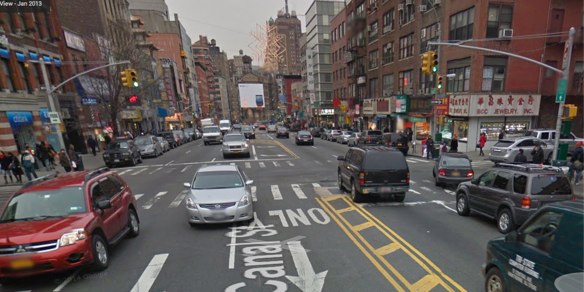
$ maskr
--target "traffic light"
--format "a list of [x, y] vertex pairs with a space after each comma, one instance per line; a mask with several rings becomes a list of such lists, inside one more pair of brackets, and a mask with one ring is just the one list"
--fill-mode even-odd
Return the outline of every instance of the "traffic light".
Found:
[[430, 52], [424, 52], [422, 56], [422, 72], [425, 74], [431, 74], [430, 59]]
[[562, 118], [571, 120], [575, 118], [577, 115], [577, 106], [573, 104], [565, 104], [564, 106], [564, 110]]
[[438, 55], [436, 52], [432, 51], [430, 51], [430, 61], [431, 71], [432, 73], [436, 73], [438, 70]]
[[437, 75], [437, 80], [436, 85], [437, 89], [442, 89], [443, 85], [443, 76], [441, 75]]
[[137, 73], [136, 70], [132, 69], [128, 69], [129, 73], [130, 79], [129, 87], [137, 87], [139, 86]]
[[128, 103], [132, 104], [133, 105], [138, 104], [140, 100], [139, 101], [139, 96], [137, 95], [132, 95], [128, 97]]
[[121, 78], [122, 86], [125, 87], [131, 87], [130, 82], [130, 74], [129, 69], [126, 69], [121, 72]]

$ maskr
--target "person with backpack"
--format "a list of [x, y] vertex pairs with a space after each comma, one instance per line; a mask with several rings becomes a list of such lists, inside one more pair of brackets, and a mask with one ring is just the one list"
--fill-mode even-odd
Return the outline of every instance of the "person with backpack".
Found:
[[22, 152], [21, 159], [20, 159], [22, 167], [23, 167], [25, 175], [26, 175], [29, 181], [33, 181], [32, 177], [34, 176], [34, 178], [38, 178], [35, 168], [35, 159], [33, 155], [28, 151], [26, 151], [26, 150]]

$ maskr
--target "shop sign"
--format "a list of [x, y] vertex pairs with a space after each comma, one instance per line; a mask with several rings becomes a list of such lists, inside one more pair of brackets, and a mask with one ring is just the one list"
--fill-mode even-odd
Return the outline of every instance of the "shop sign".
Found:
[[333, 115], [335, 114], [335, 110], [333, 109], [320, 109], [320, 114], [318, 115], [322, 116], [326, 116]]
[[137, 119], [139, 118], [138, 113], [136, 110], [125, 110], [121, 112], [121, 118], [125, 120], [132, 120]]
[[374, 114], [374, 105], [373, 100], [369, 99], [365, 99], [364, 101], [363, 99], [363, 114], [365, 115], [369, 115]]
[[378, 114], [383, 114], [387, 115], [391, 113], [393, 109], [391, 107], [392, 103], [390, 98], [384, 98], [382, 99], [377, 99], [376, 102], [376, 108], [375, 113]]
[[406, 113], [409, 111], [410, 105], [409, 100], [409, 96], [405, 95], [400, 95], [402, 96], [396, 96], [395, 99], [395, 113]]
[[57, 112], [48, 112], [48, 114], [50, 121], [51, 124], [60, 124], [61, 122], [60, 118], [59, 117], [59, 113]]
[[82, 98], [81, 99], [81, 104], [84, 105], [97, 105], [97, 99], [93, 97], [84, 97]]
[[535, 116], [539, 114], [541, 95], [533, 95], [525, 94], [527, 95], [516, 94], [514, 95], [472, 95], [470, 99], [470, 109], [469, 116], [473, 117], [494, 116]]
[[33, 123], [33, 117], [31, 112], [7, 112], [7, 117], [9, 121], [9, 124], [14, 128], [18, 128], [22, 126], [26, 126], [34, 124]]
[[469, 116], [470, 96], [468, 95], [453, 95], [449, 97], [449, 108], [448, 112], [450, 116], [462, 116], [467, 117]]
[[365, 76], [361, 76], [357, 78], [357, 84], [365, 84], [366, 82], [366, 78]]
[[64, 30], [64, 33], [66, 44], [69, 48], [75, 49], [80, 51], [85, 52], [85, 46], [83, 38], [78, 35], [73, 33], [66, 30]]
[[435, 106], [436, 114], [438, 116], [444, 116], [448, 114], [448, 106], [446, 105], [440, 104]]
[[410, 98], [409, 102], [410, 102], [409, 112], [424, 113], [431, 113], [432, 111], [432, 106], [431, 99], [429, 98]]
[[48, 123], [50, 123], [50, 120], [48, 114], [48, 108], [47, 108], [44, 107], [39, 109], [39, 113], [41, 120], [41, 121], [43, 124]]

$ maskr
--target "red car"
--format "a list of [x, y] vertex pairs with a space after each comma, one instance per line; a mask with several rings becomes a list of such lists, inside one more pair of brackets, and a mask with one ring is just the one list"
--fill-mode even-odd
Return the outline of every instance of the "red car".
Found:
[[0, 282], [7, 279], [65, 270], [87, 265], [97, 271], [107, 269], [109, 262], [109, 248], [125, 237], [137, 237], [140, 231], [139, 220], [136, 210], [136, 200], [127, 184], [120, 176], [106, 168], [96, 170], [61, 174], [44, 177], [26, 184], [11, 197], [3, 208], [0, 217]]

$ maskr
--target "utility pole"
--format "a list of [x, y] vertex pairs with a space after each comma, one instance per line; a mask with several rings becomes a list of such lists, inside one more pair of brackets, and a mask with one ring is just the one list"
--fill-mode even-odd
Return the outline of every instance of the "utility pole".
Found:
[[563, 70], [561, 78], [557, 81], [557, 90], [556, 103], [558, 103], [558, 114], [556, 124], [553, 154], [553, 160], [557, 160], [561, 127], [562, 122], [562, 118], [566, 96], [566, 86], [568, 79], [573, 44], [573, 40], [575, 35], [575, 28], [571, 27], [569, 31], [568, 38], [565, 44], [564, 51], [562, 66], [562, 70]]
[[[51, 112], [58, 112], [57, 107], [54, 100], [53, 91], [50, 84], [48, 75], [44, 60], [41, 56], [39, 60], [44, 82], [50, 109]], [[59, 124], [51, 123], [51, 133], [56, 133], [58, 137], [59, 147], [61, 149], [66, 149], [65, 154], [67, 152]], [[62, 117], [59, 123], [63, 123]]]

